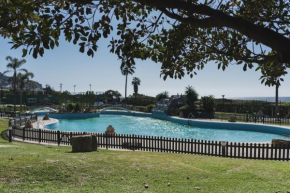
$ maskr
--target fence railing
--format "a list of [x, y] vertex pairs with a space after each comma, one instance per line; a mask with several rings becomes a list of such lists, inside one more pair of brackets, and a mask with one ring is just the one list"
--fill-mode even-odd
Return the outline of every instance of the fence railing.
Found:
[[214, 116], [215, 119], [226, 120], [228, 120], [231, 115], [233, 115], [235, 116], [237, 121], [242, 122], [263, 123], [261, 124], [273, 124], [286, 125], [290, 125], [290, 120], [289, 118], [277, 117], [266, 116], [266, 115], [261, 116], [246, 114], [238, 114], [220, 113], [215, 113]]
[[282, 160], [286, 161], [290, 160], [290, 146], [274, 145], [269, 144], [222, 142], [216, 141], [197, 140], [191, 139], [182, 139], [150, 136], [130, 135], [119, 134], [112, 136], [108, 136], [102, 133], [69, 132], [26, 128], [22, 128], [13, 126], [11, 134], [15, 138], [42, 143], [49, 143], [61, 145], [71, 145], [71, 138], [74, 136], [91, 134], [97, 137], [98, 146], [103, 148], [126, 149], [145, 151], [165, 152], [174, 153], [194, 154], [224, 157], [239, 158], [273, 160]]
[[[3, 106], [3, 104], [1, 104], [0, 112], [6, 112], [13, 111], [14, 107], [15, 106], [10, 106], [6, 107], [8, 106]], [[26, 111], [30, 110], [30, 107], [26, 106], [22, 106], [22, 111]], [[16, 107], [16, 111], [20, 111], [21, 109], [21, 107], [17, 105]]]

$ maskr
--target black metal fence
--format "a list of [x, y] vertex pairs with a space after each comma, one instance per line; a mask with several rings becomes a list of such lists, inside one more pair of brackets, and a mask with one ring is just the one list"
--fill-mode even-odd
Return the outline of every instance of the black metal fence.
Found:
[[[11, 106], [5, 107], [0, 108], [0, 112], [12, 112], [14, 108], [14, 107], [12, 104]], [[31, 108], [27, 106], [22, 106], [22, 111], [26, 111], [31, 110]], [[17, 105], [16, 107], [16, 111], [20, 111], [21, 109], [21, 107]]]
[[8, 118], [14, 118], [9, 120], [9, 126], [20, 126], [25, 125], [25, 123], [29, 120], [31, 120], [31, 122], [36, 122], [38, 118], [39, 117], [35, 114], [19, 113], [15, 114], [9, 117], [8, 115]]
[[51, 143], [61, 145], [71, 145], [71, 137], [79, 135], [95, 135], [97, 138], [98, 146], [103, 148], [126, 149], [145, 151], [166, 152], [173, 153], [196, 154], [222, 157], [241, 158], [252, 159], [275, 160], [281, 160], [286, 161], [290, 160], [290, 146], [286, 146], [266, 144], [246, 143], [221, 142], [189, 139], [182, 139], [150, 136], [128, 135], [120, 134], [112, 136], [108, 136], [101, 133], [70, 132], [26, 128], [22, 128], [13, 126], [12, 133], [13, 137], [23, 140], [33, 141], [41, 143]]
[[246, 114], [238, 114], [220, 113], [215, 113], [214, 115], [214, 119], [227, 120], [228, 120], [231, 115], [235, 116], [236, 120], [236, 121], [243, 122], [250, 122], [255, 123], [270, 124], [286, 125], [290, 125], [290, 119], [288, 118], [278, 117], [264, 116], [266, 115], [261, 116]]

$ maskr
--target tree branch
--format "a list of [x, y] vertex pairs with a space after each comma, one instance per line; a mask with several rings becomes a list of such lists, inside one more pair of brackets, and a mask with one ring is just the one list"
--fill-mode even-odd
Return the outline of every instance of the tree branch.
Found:
[[178, 0], [133, 0], [133, 1], [149, 6], [156, 7], [156, 9], [166, 8], [177, 9], [197, 14], [209, 16], [209, 17], [213, 18], [225, 27], [231, 28], [236, 30], [248, 37], [269, 47], [279, 52], [280, 58], [280, 62], [290, 63], [290, 40], [277, 32], [271, 30], [262, 26], [257, 25], [245, 19], [238, 17], [228, 15], [221, 11], [217, 10], [205, 5], [199, 5], [189, 2], [182, 1]]
[[212, 18], [199, 19], [191, 18], [185, 18], [173, 13], [169, 12], [167, 9], [163, 8], [158, 8], [158, 9], [169, 17], [173, 19], [175, 19], [181, 22], [186, 24], [190, 24], [192, 27], [201, 28], [209, 28], [218, 27], [222, 27], [225, 26], [221, 24], [216, 20]]

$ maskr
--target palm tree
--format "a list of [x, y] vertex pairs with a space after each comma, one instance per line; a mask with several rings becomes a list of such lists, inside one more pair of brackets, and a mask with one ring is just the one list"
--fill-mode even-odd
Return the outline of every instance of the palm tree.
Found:
[[138, 86], [140, 85], [141, 81], [139, 78], [135, 77], [134, 77], [132, 81], [132, 84], [134, 88], [135, 99], [136, 98], [138, 91]]
[[22, 113], [22, 96], [25, 85], [29, 85], [33, 87], [34, 89], [36, 86], [37, 85], [33, 82], [29, 80], [34, 77], [34, 74], [31, 72], [27, 72], [24, 74], [20, 73], [17, 75], [18, 81], [18, 86], [20, 94], [20, 110]]
[[128, 75], [132, 75], [135, 71], [134, 72], [135, 67], [134, 66], [128, 67], [126, 64], [125, 66], [121, 67], [123, 66], [120, 67], [122, 75], [124, 75], [126, 77], [125, 82], [125, 101], [127, 97], [127, 79]]
[[28, 71], [25, 69], [20, 69], [21, 66], [25, 63], [26, 63], [26, 60], [19, 60], [16, 58], [12, 58], [11, 56], [7, 56], [6, 59], [7, 61], [11, 61], [7, 64], [7, 69], [9, 69], [2, 74], [5, 74], [11, 72], [13, 73], [12, 80], [13, 93], [14, 97], [13, 98], [14, 108], [14, 112], [16, 112], [16, 100], [17, 82], [17, 77], [18, 73], [23, 72], [23, 73], [27, 73]]

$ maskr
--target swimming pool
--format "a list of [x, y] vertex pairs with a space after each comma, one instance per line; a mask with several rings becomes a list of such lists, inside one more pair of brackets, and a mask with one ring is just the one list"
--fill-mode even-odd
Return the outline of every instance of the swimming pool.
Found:
[[221, 129], [205, 127], [194, 127], [171, 122], [167, 121], [160, 120], [148, 117], [139, 117], [119, 115], [100, 115], [100, 118], [78, 119], [59, 119], [59, 125], [53, 130], [87, 132], [100, 133], [104, 133], [108, 125], [112, 125], [115, 129], [117, 134], [130, 134], [152, 136], [159, 136], [177, 138], [182, 138], [202, 140], [220, 141], [241, 142], [270, 142], [273, 138], [286, 139], [290, 139], [286, 136], [268, 133], [234, 130]]

